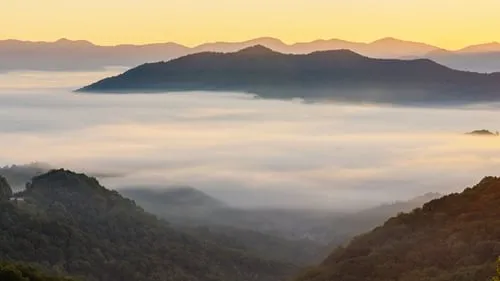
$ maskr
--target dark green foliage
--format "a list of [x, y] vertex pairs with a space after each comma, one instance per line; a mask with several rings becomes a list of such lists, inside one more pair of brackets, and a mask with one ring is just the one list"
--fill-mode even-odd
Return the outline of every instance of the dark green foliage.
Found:
[[9, 184], [5, 178], [1, 176], [0, 177], [0, 201], [10, 200], [8, 199], [11, 198], [13, 194], [12, 190]]
[[500, 178], [487, 177], [474, 187], [466, 189], [463, 193], [450, 195], [430, 202], [410, 213], [402, 214], [388, 220], [384, 225], [354, 239], [347, 247], [336, 250], [318, 267], [304, 272], [295, 280], [306, 281], [317, 281], [336, 280], [351, 281], [368, 279], [374, 281], [396, 280], [403, 281], [421, 281], [425, 280], [440, 281], [452, 281], [489, 280], [494, 274], [494, 263], [500, 251]]
[[294, 271], [294, 267], [287, 264], [260, 259], [232, 249], [223, 248], [207, 241], [202, 241], [172, 229], [168, 224], [145, 212], [132, 201], [124, 198], [115, 191], [110, 191], [103, 187], [93, 178], [63, 170], [57, 170], [34, 178], [28, 189], [20, 194], [26, 201], [22, 204], [4, 203], [0, 205], [0, 258], [10, 260], [39, 263], [45, 267], [65, 272], [89, 281], [97, 280], [108, 281], [184, 280], [189, 281], [257, 280], [270, 281], [281, 280]]
[[201, 53], [187, 56], [167, 62], [149, 63], [132, 69], [120, 75], [102, 80], [81, 89], [81, 91], [104, 92], [161, 91], [187, 91], [198, 90], [247, 92], [256, 94], [264, 98], [301, 98], [314, 101], [320, 100], [363, 101], [400, 103], [425, 102], [473, 102], [499, 100], [500, 75], [491, 75], [453, 70], [426, 59], [408, 60], [371, 59], [347, 50], [316, 52], [306, 55], [281, 54], [261, 46], [254, 46], [235, 53]]
[[74, 281], [74, 279], [67, 277], [57, 276], [45, 273], [33, 266], [22, 264], [16, 263], [0, 262], [0, 280], [3, 281]]

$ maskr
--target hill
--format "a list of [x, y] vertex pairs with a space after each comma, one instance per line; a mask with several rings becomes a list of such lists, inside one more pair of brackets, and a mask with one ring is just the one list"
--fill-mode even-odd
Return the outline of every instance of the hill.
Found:
[[366, 234], [357, 237], [346, 247], [337, 249], [319, 266], [308, 270], [295, 279], [299, 281], [362, 280], [369, 276], [371, 280], [399, 280], [403, 281], [418, 280], [489, 280], [494, 275], [495, 263], [500, 251], [500, 178], [487, 177], [474, 187], [465, 189], [462, 193], [449, 195], [429, 202], [409, 213], [401, 214], [388, 220], [381, 226]]
[[305, 55], [293, 55], [278, 53], [262, 46], [254, 46], [235, 53], [203, 53], [187, 56], [167, 62], [145, 64], [115, 77], [106, 78], [79, 90], [83, 92], [114, 92], [119, 93], [153, 91], [228, 91], [253, 93], [265, 98], [301, 98], [314, 101], [336, 100], [345, 101], [399, 103], [444, 102], [454, 103], [499, 100], [500, 76], [457, 71], [424, 59], [407, 61], [403, 60], [394, 60], [372, 59], [347, 50], [318, 52]]
[[99, 184], [96, 179], [64, 170], [54, 170], [45, 174], [35, 177], [23, 192], [16, 194], [25, 200], [15, 202], [5, 201], [0, 204], [0, 259], [40, 264], [49, 269], [67, 273], [85, 280], [113, 281], [130, 280], [144, 281], [155, 280], [243, 280], [282, 280], [296, 268], [288, 264], [262, 259], [231, 248], [224, 248], [217, 244], [201, 240], [172, 228], [165, 222], [145, 212], [132, 201], [121, 196], [118, 192], [109, 190]]

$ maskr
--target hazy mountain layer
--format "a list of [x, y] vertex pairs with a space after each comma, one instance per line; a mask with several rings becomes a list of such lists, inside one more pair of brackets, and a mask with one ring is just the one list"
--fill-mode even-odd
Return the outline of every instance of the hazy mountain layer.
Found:
[[84, 40], [74, 41], [63, 39], [53, 42], [35, 42], [15, 40], [6, 40], [0, 41], [0, 71], [37, 70], [69, 71], [84, 70], [95, 70], [110, 66], [121, 66], [132, 67], [148, 62], [166, 61], [190, 54], [202, 52], [233, 52], [256, 45], [262, 45], [282, 53], [299, 54], [305, 54], [317, 51], [348, 49], [366, 56], [376, 58], [418, 58], [427, 57], [453, 68], [482, 72], [491, 72], [500, 71], [500, 61], [491, 58], [498, 58], [500, 51], [500, 44], [492, 43], [470, 46], [457, 51], [445, 50], [428, 44], [400, 40], [393, 38], [385, 38], [369, 43], [352, 42], [338, 39], [320, 40], [290, 44], [286, 44], [276, 38], [259, 38], [241, 42], [222, 42], [206, 43], [192, 48], [170, 42], [154, 44], [138, 45], [125, 44], [114, 46], [100, 46]]

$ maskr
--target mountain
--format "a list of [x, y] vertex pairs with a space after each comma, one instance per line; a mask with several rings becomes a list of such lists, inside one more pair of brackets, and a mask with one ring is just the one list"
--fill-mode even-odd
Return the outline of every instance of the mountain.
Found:
[[435, 51], [440, 50], [440, 48], [430, 45], [422, 43], [417, 42], [405, 41], [389, 37], [387, 38], [380, 39], [359, 48], [348, 48], [355, 52], [369, 57], [378, 58], [392, 58], [415, 57], [420, 57], [424, 56], [429, 53]]
[[13, 202], [9, 201], [0, 203], [0, 259], [22, 262], [37, 263], [51, 270], [68, 273], [83, 280], [113, 281], [130, 280], [144, 281], [155, 280], [211, 280], [215, 281], [230, 280], [282, 280], [296, 268], [286, 263], [259, 258], [236, 249], [222, 247], [214, 243], [203, 241], [183, 232], [174, 229], [167, 223], [144, 211], [132, 201], [121, 196], [118, 192], [109, 190], [99, 184], [96, 179], [64, 170], [54, 170], [45, 174], [35, 177], [23, 192], [15, 195], [25, 200]]
[[478, 52], [469, 50], [471, 51], [460, 51], [456, 52], [448, 51], [439, 51], [431, 52], [423, 57], [430, 59], [454, 69], [466, 71], [470, 71], [482, 73], [491, 73], [500, 71], [500, 51], [492, 51]]
[[254, 46], [234, 53], [201, 53], [187, 56], [167, 62], [145, 64], [114, 77], [106, 78], [79, 90], [83, 92], [114, 92], [118, 93], [156, 91], [228, 91], [253, 93], [263, 98], [301, 98], [312, 101], [338, 100], [343, 101], [397, 103], [421, 103], [425, 102], [462, 103], [499, 100], [500, 74], [489, 75], [452, 70], [427, 59], [409, 60], [389, 60], [368, 58], [347, 50], [316, 52], [305, 55], [294, 55], [278, 53], [263, 46]]
[[70, 71], [97, 70], [112, 66], [133, 67], [148, 62], [166, 61], [187, 55], [203, 52], [234, 52], [256, 45], [262, 45], [278, 52], [292, 54], [306, 54], [314, 52], [347, 49], [365, 56], [376, 58], [429, 58], [449, 67], [461, 70], [480, 72], [500, 72], [500, 65], [498, 58], [500, 51], [499, 43], [495, 42], [470, 46], [456, 51], [446, 50], [427, 44], [401, 40], [393, 38], [384, 38], [368, 43], [346, 41], [338, 39], [316, 40], [309, 42], [302, 42], [287, 44], [278, 39], [269, 37], [263, 37], [240, 42], [219, 42], [207, 43], [192, 47], [188, 47], [172, 42], [141, 45], [124, 44], [113, 46], [100, 46], [84, 40], [75, 40], [61, 39], [54, 42], [37, 42], [14, 40], [0, 40], [0, 72], [5, 71], [33, 70]]
[[492, 43], [488, 43], [482, 44], [469, 46], [462, 49], [456, 51], [456, 53], [483, 53], [500, 52], [500, 43], [496, 42], [490, 42]]
[[285, 52], [290, 52], [291, 50], [288, 45], [281, 41], [281, 40], [269, 37], [263, 37], [241, 42], [221, 42], [207, 43], [197, 46], [192, 49], [190, 53], [212, 52], [216, 52], [227, 53], [234, 52], [257, 45], [262, 45], [274, 50]]
[[0, 41], [0, 71], [36, 70], [39, 71], [78, 71], [97, 70], [102, 69], [108, 66], [135, 66], [150, 61], [159, 61], [172, 59], [189, 53], [188, 48], [178, 44], [170, 43], [139, 45], [99, 46], [86, 41], [74, 41], [62, 39], [55, 42], [34, 42], [14, 40], [6, 40]]
[[393, 38], [385, 38], [369, 43], [352, 42], [338, 39], [322, 40], [317, 40], [309, 42], [301, 42], [288, 45], [278, 39], [268, 37], [264, 37], [241, 42], [235, 42], [231, 43], [227, 42], [207, 43], [194, 48], [192, 53], [209, 52], [221, 52], [225, 53], [234, 52], [257, 45], [260, 45], [278, 52], [290, 54], [306, 54], [319, 51], [341, 50], [346, 49], [367, 56], [377, 58], [395, 58], [408, 56], [423, 56], [430, 52], [440, 50], [437, 47], [421, 43], [415, 42], [405, 41]]
[[476, 186], [465, 189], [461, 194], [453, 194], [428, 202], [421, 208], [394, 217], [372, 231], [356, 238], [347, 246], [336, 250], [318, 266], [305, 271], [294, 280], [303, 281], [343, 280], [347, 281], [362, 280], [369, 276], [370, 280], [399, 280], [403, 281], [418, 280], [489, 280], [495, 274], [495, 262], [500, 252], [500, 178], [486, 177]]

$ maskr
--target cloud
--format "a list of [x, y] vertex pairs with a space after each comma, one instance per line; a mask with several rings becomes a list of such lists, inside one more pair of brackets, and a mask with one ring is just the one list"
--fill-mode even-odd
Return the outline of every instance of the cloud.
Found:
[[[96, 173], [119, 175], [114, 177], [102, 177], [103, 183], [114, 188], [133, 185], [151, 185], [158, 188], [175, 184], [189, 185], [215, 195], [235, 205], [248, 206], [286, 206], [334, 208], [354, 208], [418, 196], [431, 190], [444, 193], [458, 191], [486, 176], [498, 173], [500, 166], [500, 139], [464, 136], [464, 132], [476, 129], [498, 129], [496, 108], [417, 108], [364, 105], [328, 104], [304, 104], [290, 101], [260, 100], [243, 94], [186, 93], [142, 95], [87, 95], [75, 94], [68, 91], [78, 79], [64, 82], [62, 89], [42, 82], [52, 76], [39, 74], [29, 88], [14, 88], [19, 74], [10, 74], [0, 76], [0, 81], [10, 80], [11, 87], [0, 90], [0, 164], [25, 163], [35, 161], [43, 161], [58, 166]], [[81, 80], [87, 80], [89, 76], [73, 74]]]

